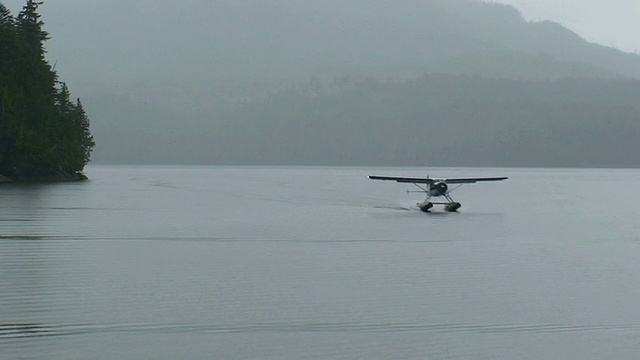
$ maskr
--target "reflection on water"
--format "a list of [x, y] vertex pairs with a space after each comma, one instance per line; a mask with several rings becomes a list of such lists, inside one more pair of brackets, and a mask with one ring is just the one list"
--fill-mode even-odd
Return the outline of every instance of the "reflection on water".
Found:
[[[636, 199], [640, 194], [634, 185], [640, 178], [640, 172], [605, 170], [441, 169], [448, 176], [510, 176], [509, 182], [462, 188], [455, 193], [464, 204], [461, 213], [424, 214], [414, 207], [416, 194], [406, 194], [401, 186], [367, 182], [368, 170], [343, 168], [91, 167], [89, 182], [61, 184], [0, 185], [0, 359], [165, 359], [188, 358], [262, 359], [521, 358], [635, 358], [640, 325], [640, 294], [635, 286], [640, 270], [640, 227], [633, 216], [640, 210], [638, 201], [618, 202], [616, 213], [593, 207], [611, 198]], [[375, 169], [377, 174], [419, 175], [423, 169]], [[611, 192], [602, 195], [591, 190], [604, 186]], [[545, 198], [530, 190], [545, 188]]]

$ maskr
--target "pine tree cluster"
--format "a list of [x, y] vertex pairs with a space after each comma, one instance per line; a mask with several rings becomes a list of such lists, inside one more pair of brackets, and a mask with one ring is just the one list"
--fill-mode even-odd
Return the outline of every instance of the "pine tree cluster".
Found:
[[0, 175], [19, 179], [69, 177], [79, 175], [90, 160], [90, 154], [95, 144], [89, 129], [89, 120], [79, 99], [74, 102], [70, 100], [70, 93], [66, 83], [59, 81], [55, 71], [46, 60], [44, 42], [49, 39], [48, 33], [44, 31], [38, 8], [42, 1], [28, 0], [19, 14], [15, 18], [4, 5], [0, 2]]

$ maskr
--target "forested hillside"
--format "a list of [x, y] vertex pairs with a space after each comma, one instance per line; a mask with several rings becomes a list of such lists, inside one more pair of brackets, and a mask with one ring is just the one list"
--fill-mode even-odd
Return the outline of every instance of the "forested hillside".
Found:
[[326, 85], [312, 84], [282, 92], [258, 102], [217, 111], [207, 120], [194, 115], [179, 117], [176, 113], [156, 111], [154, 127], [136, 122], [135, 104], [115, 99], [103, 109], [96, 104], [97, 115], [104, 116], [120, 102], [124, 110], [116, 116], [122, 122], [114, 129], [127, 125], [128, 132], [117, 136], [117, 147], [106, 151], [104, 161], [126, 163], [146, 160], [151, 163], [345, 165], [501, 166], [640, 167], [640, 80], [566, 79], [534, 82], [449, 75], [431, 75], [408, 81], [389, 81], [367, 80]]
[[[253, 122], [263, 125], [250, 136], [241, 130], [235, 134], [249, 146], [235, 152], [256, 162], [279, 162], [345, 164], [459, 166], [638, 166], [640, 151], [637, 141], [640, 131], [640, 81], [601, 81], [580, 79], [543, 82], [526, 82], [480, 78], [437, 76], [426, 76], [417, 80], [396, 83], [372, 82], [358, 83], [349, 91], [311, 97], [301, 93], [278, 97], [239, 113], [236, 122]], [[274, 154], [273, 148], [282, 149]], [[244, 125], [243, 129], [256, 127]]]
[[59, 81], [56, 73], [45, 59], [44, 43], [48, 38], [37, 10], [40, 2], [29, 0], [17, 17], [13, 17], [4, 5], [0, 4], [0, 175], [15, 179], [69, 179], [82, 178], [81, 172], [88, 161], [94, 142], [89, 130], [89, 120], [80, 101], [71, 102], [69, 90], [65, 84]]
[[[99, 143], [94, 158], [98, 162], [123, 163], [426, 165], [575, 166], [638, 167], [638, 109], [640, 56], [588, 42], [559, 24], [551, 22], [526, 22], [513, 7], [467, 0], [353, 0], [270, 1], [220, 0], [202, 3], [192, 23], [175, 23], [169, 7], [160, 6], [154, 14], [172, 26], [151, 32], [153, 22], [137, 9], [121, 16], [135, 23], [138, 31], [89, 53], [110, 59], [108, 66], [136, 70], [128, 77], [140, 80], [133, 85], [124, 82], [117, 89], [96, 85], [86, 103], [94, 117], [93, 130]], [[142, 61], [132, 49], [149, 49]], [[108, 54], [130, 54], [126, 59]], [[183, 17], [190, 13], [188, 8], [181, 9]], [[129, 59], [135, 66], [123, 66]]]

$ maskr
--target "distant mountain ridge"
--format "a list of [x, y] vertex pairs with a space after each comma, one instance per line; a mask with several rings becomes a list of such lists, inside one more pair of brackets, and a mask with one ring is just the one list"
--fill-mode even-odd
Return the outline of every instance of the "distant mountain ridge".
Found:
[[[559, 24], [547, 21], [527, 22], [512, 6], [468, 0], [234, 0], [182, 1], [157, 0], [151, 5], [128, 6], [127, 12], [117, 12], [119, 1], [112, 8], [95, 9], [89, 4], [77, 3], [74, 24], [57, 24], [51, 31], [56, 37], [74, 39], [72, 43], [56, 43], [52, 52], [71, 78], [73, 71], [84, 71], [75, 78], [79, 81], [134, 83], [147, 82], [189, 82], [238, 84], [306, 82], [310, 77], [348, 75], [413, 77], [432, 72], [479, 74], [502, 77], [513, 77], [513, 70], [520, 72], [519, 78], [554, 78], [566, 76], [640, 77], [640, 56], [590, 43]], [[487, 71], [487, 64], [475, 60], [493, 57], [494, 66]], [[94, 64], [102, 64], [100, 70], [107, 78], [101, 78], [97, 70], [89, 71]], [[460, 65], [442, 69], [441, 64], [452, 61]], [[501, 66], [512, 70], [504, 74], [496, 72]], [[94, 16], [83, 16], [83, 12], [92, 12]], [[516, 55], [502, 58], [506, 53]], [[89, 29], [79, 33], [78, 28]]]
[[[168, 0], [159, 0], [153, 16], [168, 27], [157, 28], [143, 14], [146, 9], [134, 9], [119, 21], [134, 21], [139, 34], [121, 38], [121, 43], [104, 42], [94, 55], [111, 59], [110, 68], [129, 69], [131, 77], [116, 88], [105, 85], [84, 101], [92, 118], [92, 131], [96, 139], [95, 161], [107, 163], [146, 163], [340, 165], [535, 166], [637, 167], [639, 123], [640, 56], [589, 43], [571, 31], [553, 22], [526, 22], [514, 7], [467, 0], [349, 0], [228, 0], [200, 1], [197, 13], [186, 7], [168, 7]], [[124, 66], [125, 57], [109, 57], [109, 53], [132, 54], [133, 67]], [[148, 49], [140, 61], [131, 49]], [[191, 23], [175, 21], [187, 17]]]

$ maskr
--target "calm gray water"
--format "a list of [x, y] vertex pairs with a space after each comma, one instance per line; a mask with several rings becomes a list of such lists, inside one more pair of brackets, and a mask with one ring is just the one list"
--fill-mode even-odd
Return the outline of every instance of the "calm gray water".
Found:
[[640, 170], [428, 169], [430, 176], [510, 176], [507, 182], [467, 185], [453, 192], [463, 206], [459, 213], [422, 214], [414, 205], [423, 196], [406, 192], [407, 185], [367, 180], [367, 175], [422, 176], [426, 169], [408, 168], [88, 167], [90, 181], [82, 183], [0, 186], [0, 359], [554, 359], [637, 359], [640, 351]]

